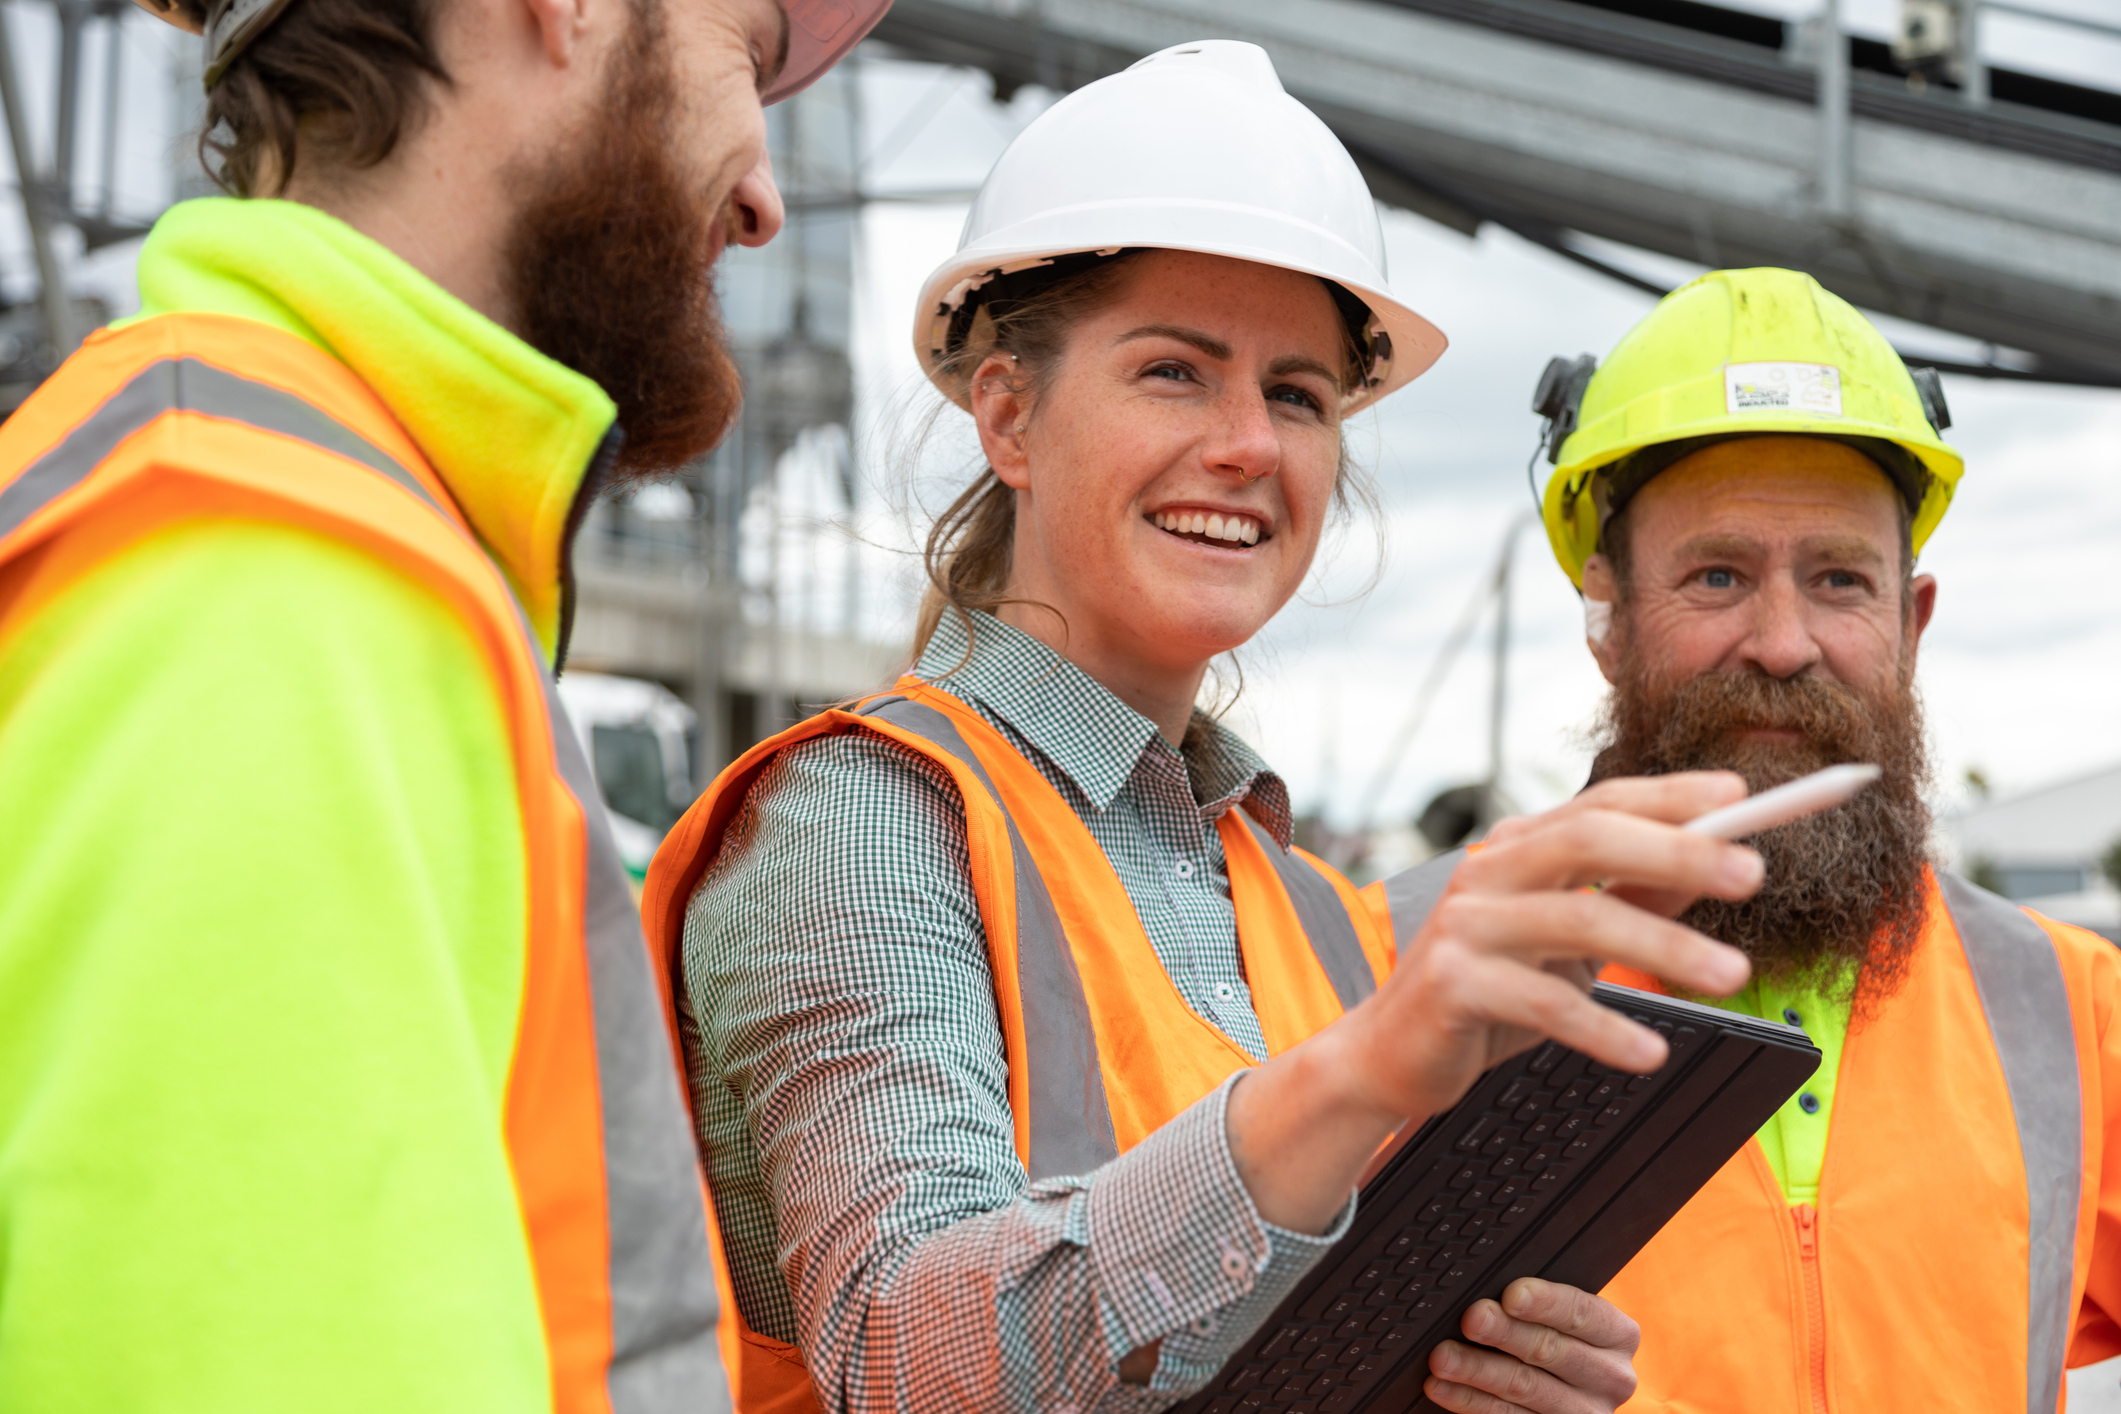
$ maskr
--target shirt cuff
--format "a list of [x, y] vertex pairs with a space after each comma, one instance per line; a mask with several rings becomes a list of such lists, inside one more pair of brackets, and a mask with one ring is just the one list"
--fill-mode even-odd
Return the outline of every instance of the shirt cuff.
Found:
[[1345, 1234], [1356, 1210], [1353, 1191], [1327, 1234], [1296, 1233], [1264, 1221], [1239, 1176], [1226, 1131], [1226, 1106], [1234, 1077], [1100, 1171], [1089, 1191], [1090, 1243], [1106, 1343], [1114, 1361], [1152, 1341], [1163, 1340], [1158, 1368], [1144, 1394], [1161, 1395], [1156, 1404], [1197, 1389], [1254, 1333], [1307, 1271]]

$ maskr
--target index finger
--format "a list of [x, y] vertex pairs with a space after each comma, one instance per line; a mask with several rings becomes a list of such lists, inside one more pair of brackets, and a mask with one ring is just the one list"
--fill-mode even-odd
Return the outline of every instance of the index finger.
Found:
[[1578, 1288], [1525, 1276], [1514, 1281], [1504, 1290], [1500, 1304], [1505, 1312], [1516, 1319], [1541, 1325], [1595, 1347], [1633, 1352], [1640, 1340], [1640, 1329], [1635, 1321], [1610, 1302]]
[[1615, 811], [1669, 823], [1684, 823], [1700, 815], [1745, 798], [1748, 792], [1744, 778], [1733, 771], [1704, 770], [1645, 777], [1615, 777], [1595, 783], [1555, 810], [1556, 815], [1578, 809]]

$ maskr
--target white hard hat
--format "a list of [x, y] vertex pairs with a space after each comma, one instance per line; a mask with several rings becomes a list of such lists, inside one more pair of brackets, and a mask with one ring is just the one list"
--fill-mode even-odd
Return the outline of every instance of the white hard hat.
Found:
[[993, 279], [1067, 255], [1145, 247], [1215, 254], [1300, 271], [1337, 284], [1368, 306], [1371, 378], [1345, 400], [1349, 413], [1397, 389], [1431, 366], [1447, 346], [1444, 334], [1390, 292], [1381, 226], [1373, 198], [1352, 158], [1326, 124], [1283, 90], [1267, 51], [1244, 41], [1206, 40], [1170, 47], [1062, 99], [1029, 125], [998, 159], [970, 209], [957, 252], [927, 279], [916, 310], [915, 347], [924, 369], [946, 395], [963, 402], [963, 390], [947, 386], [938, 374], [968, 298]]

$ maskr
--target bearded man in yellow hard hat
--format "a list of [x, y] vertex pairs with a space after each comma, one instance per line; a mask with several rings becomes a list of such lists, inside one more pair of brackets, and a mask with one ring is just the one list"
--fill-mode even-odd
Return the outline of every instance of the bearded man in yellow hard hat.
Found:
[[[1534, 404], [1550, 420], [1545, 522], [1559, 562], [1584, 595], [1590, 646], [1612, 687], [1594, 778], [1728, 768], [1759, 790], [1838, 762], [1876, 762], [1884, 779], [1849, 804], [1760, 835], [1766, 882], [1747, 902], [1697, 902], [1683, 920], [1751, 955], [1755, 980], [1725, 1005], [1807, 1029], [1825, 1057], [1813, 1078], [1604, 1291], [1642, 1324], [1638, 1392], [1626, 1410], [1772, 1414], [1948, 1409], [2053, 1414], [2066, 1368], [2121, 1353], [2121, 959], [2105, 939], [2016, 908], [1930, 862], [1924, 739], [1915, 681], [1917, 645], [1937, 603], [1937, 583], [1914, 564], [1962, 472], [1935, 372], [1912, 372], [1860, 313], [1800, 273], [1758, 268], [1711, 273], [1666, 297], [1598, 367], [1590, 357], [1551, 364]], [[1608, 980], [1662, 990], [1656, 978], [1609, 967]], [[1403, 877], [1401, 896], [1434, 888]]]
[[0, 428], [0, 1408], [11, 1410], [633, 1414], [725, 1409], [711, 1227], [665, 1008], [585, 755], [552, 690], [572, 611], [570, 540], [602, 487], [684, 463], [720, 439], [740, 391], [716, 317], [712, 267], [726, 240], [763, 245], [781, 225], [761, 106], [813, 80], [872, 25], [888, 0], [161, 0], [157, 13], [205, 37], [209, 165], [232, 197], [179, 204], [158, 222], [139, 256], [142, 314], [90, 338]]

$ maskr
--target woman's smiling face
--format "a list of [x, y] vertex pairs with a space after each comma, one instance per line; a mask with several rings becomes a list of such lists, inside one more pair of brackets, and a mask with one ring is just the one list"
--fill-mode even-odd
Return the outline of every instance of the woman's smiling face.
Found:
[[[1056, 609], [1066, 621], [1064, 652], [1126, 676], [1192, 671], [1250, 639], [1292, 597], [1310, 567], [1332, 500], [1340, 463], [1339, 409], [1348, 354], [1344, 323], [1321, 281], [1308, 275], [1222, 257], [1158, 250], [1133, 257], [1117, 296], [1070, 329], [1057, 365], [1027, 379], [1004, 357], [989, 358], [973, 375], [972, 406], [990, 463], [1017, 499], [1011, 595]], [[1005, 613], [1046, 637], [1058, 628], [1047, 614]]]

